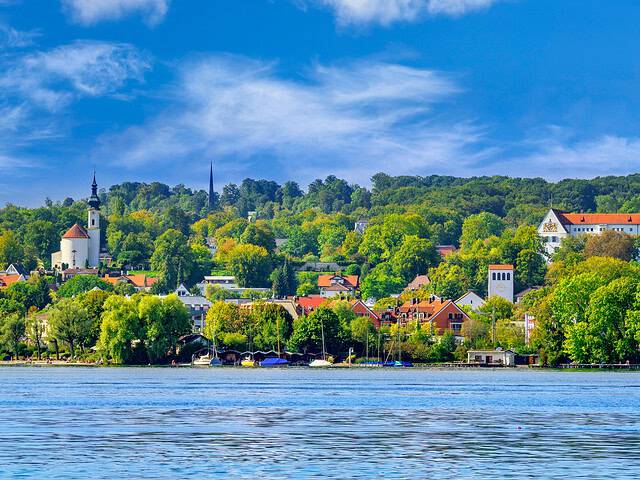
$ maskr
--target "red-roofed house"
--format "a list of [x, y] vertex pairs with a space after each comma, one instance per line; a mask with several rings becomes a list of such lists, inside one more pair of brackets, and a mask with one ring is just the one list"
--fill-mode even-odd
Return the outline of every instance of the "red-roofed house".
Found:
[[320, 290], [320, 295], [325, 298], [329, 298], [342, 295], [347, 295], [351, 296], [355, 295], [359, 287], [359, 276], [355, 275], [339, 276], [341, 275], [320, 275], [318, 278], [318, 286]]
[[457, 335], [461, 334], [462, 323], [469, 319], [466, 313], [462, 310], [451, 300], [443, 300], [434, 296], [428, 300], [418, 301], [416, 298], [406, 302], [398, 309], [400, 321], [403, 325], [414, 321], [431, 324], [435, 334], [442, 335], [445, 331], [449, 331]]
[[295, 298], [295, 302], [302, 310], [303, 314], [307, 315], [321, 306], [328, 303], [328, 299], [319, 295], [310, 295], [308, 296]]
[[113, 285], [120, 283], [129, 283], [134, 287], [136, 291], [150, 291], [151, 287], [159, 280], [156, 278], [149, 277], [144, 274], [136, 274], [134, 275], [126, 275], [114, 277], [106, 276], [101, 279]]
[[0, 289], [8, 288], [10, 286], [15, 283], [26, 280], [24, 276], [20, 274], [10, 274], [8, 275], [0, 275]]
[[453, 253], [457, 251], [456, 247], [453, 245], [438, 245], [437, 244], [436, 249], [440, 256], [444, 258]]
[[430, 285], [430, 280], [428, 275], [418, 275], [405, 287], [405, 291], [414, 291], [418, 290], [424, 286]]

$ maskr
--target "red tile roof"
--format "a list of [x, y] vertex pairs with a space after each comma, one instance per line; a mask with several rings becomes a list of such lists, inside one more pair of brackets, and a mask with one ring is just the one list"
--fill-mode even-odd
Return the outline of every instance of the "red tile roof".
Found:
[[582, 225], [587, 224], [591, 225], [598, 224], [615, 224], [619, 225], [630, 224], [640, 224], [640, 214], [608, 213], [568, 213], [555, 211], [555, 212], [562, 224]]
[[495, 265], [490, 265], [487, 267], [491, 270], [512, 270], [514, 269], [513, 265], [497, 265], [493, 264]]
[[148, 288], [154, 285], [158, 280], [157, 278], [148, 277], [144, 274], [135, 274], [137, 275], [132, 275], [113, 277], [106, 276], [101, 279], [105, 281], [114, 285], [121, 281], [129, 281], [134, 287], [141, 288]]
[[82, 227], [76, 223], [64, 234], [62, 238], [89, 238], [89, 236], [86, 230]]
[[307, 313], [318, 308], [327, 302], [328, 302], [328, 299], [323, 297], [319, 295], [309, 295], [309, 296], [297, 298], [297, 304]]
[[0, 288], [6, 288], [13, 284], [21, 280], [21, 275], [17, 274], [12, 274], [14, 275], [0, 275]]
[[437, 244], [436, 249], [441, 256], [445, 257], [453, 253], [457, 250], [455, 246], [453, 245], [438, 245]]
[[327, 287], [332, 286], [331, 279], [336, 278], [341, 278], [345, 280], [345, 285], [356, 289], [359, 285], [359, 275], [348, 275], [344, 276], [336, 275], [320, 275], [318, 278], [318, 287]]
[[428, 276], [429, 275], [417, 275], [407, 286], [404, 290], [417, 290], [423, 286], [430, 284], [430, 280]]

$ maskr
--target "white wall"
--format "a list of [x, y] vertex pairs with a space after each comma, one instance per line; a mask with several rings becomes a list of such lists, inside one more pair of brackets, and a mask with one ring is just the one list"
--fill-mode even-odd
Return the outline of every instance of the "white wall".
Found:
[[495, 296], [499, 296], [513, 303], [514, 293], [514, 270], [507, 270], [489, 269], [488, 278], [488, 297]]
[[[69, 268], [84, 268], [88, 258], [89, 239], [83, 238], [62, 238], [61, 243], [61, 254], [60, 261], [67, 264]], [[74, 262], [74, 249], [75, 251], [75, 265]]]

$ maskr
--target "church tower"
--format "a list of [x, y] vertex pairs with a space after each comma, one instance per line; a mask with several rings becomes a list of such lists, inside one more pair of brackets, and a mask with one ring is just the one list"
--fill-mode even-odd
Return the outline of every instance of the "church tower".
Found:
[[92, 186], [92, 194], [89, 200], [87, 231], [89, 238], [88, 261], [89, 267], [98, 267], [100, 259], [100, 205], [100, 201], [97, 192], [97, 184], [94, 170], [94, 174]]
[[213, 178], [213, 166], [211, 161], [210, 172], [209, 184], [208, 203], [208, 208], [209, 212], [213, 211], [215, 207], [214, 189]]

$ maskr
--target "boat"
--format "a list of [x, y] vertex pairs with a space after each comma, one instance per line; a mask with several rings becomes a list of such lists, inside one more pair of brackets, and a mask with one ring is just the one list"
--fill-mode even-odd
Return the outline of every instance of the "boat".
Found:
[[241, 360], [240, 365], [243, 367], [255, 367], [255, 363], [254, 359], [249, 356], [247, 356]]
[[288, 360], [277, 357], [268, 357], [263, 360], [260, 364], [261, 367], [282, 367], [290, 365]]
[[221, 360], [217, 357], [212, 357], [209, 363], [210, 368], [211, 367], [219, 367], [223, 366], [223, 364]]
[[211, 355], [207, 354], [201, 356], [193, 361], [193, 365], [196, 366], [209, 366], [211, 361], [214, 359]]
[[330, 367], [334, 365], [330, 362], [324, 359], [316, 359], [309, 363], [309, 367], [321, 368], [322, 367]]
[[309, 367], [318, 368], [324, 368], [331, 367], [332, 363], [327, 360], [326, 359], [325, 339], [324, 336], [323, 322], [321, 321], [322, 346], [322, 359], [316, 359], [309, 363]]

